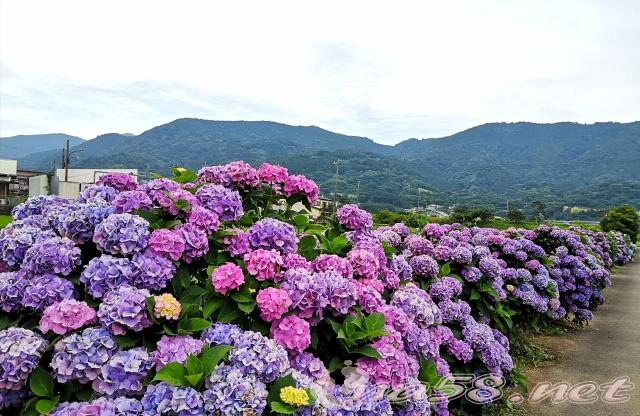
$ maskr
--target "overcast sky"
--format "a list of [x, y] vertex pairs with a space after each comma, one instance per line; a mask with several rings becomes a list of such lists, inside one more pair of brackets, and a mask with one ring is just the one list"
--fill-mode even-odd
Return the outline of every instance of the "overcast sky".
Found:
[[410, 137], [440, 137], [486, 122], [507, 121], [556, 122], [634, 121], [640, 119], [640, 0], [520, 1], [371, 1], [237, 1], [57, 1], [4, 0], [0, 2], [0, 136], [64, 131], [87, 139], [106, 132], [137, 133], [180, 117], [233, 120], [270, 120], [299, 125], [317, 125], [340, 133], [367, 136], [381, 143], [395, 143]]

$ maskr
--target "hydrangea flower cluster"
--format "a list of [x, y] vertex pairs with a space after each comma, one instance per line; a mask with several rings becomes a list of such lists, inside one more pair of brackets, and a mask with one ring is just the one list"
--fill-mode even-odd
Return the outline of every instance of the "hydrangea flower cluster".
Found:
[[[567, 316], [577, 321], [589, 320], [595, 307], [604, 301], [602, 289], [610, 284], [609, 267], [631, 261], [636, 247], [618, 233], [596, 233], [580, 229], [562, 230], [543, 226], [536, 230], [499, 230], [450, 224], [428, 224], [416, 235], [404, 223], [373, 229], [372, 215], [352, 204], [338, 208], [337, 221], [325, 226], [292, 220], [292, 205], [314, 203], [320, 193], [315, 183], [280, 166], [264, 164], [257, 170], [242, 161], [224, 165], [203, 168], [197, 173], [175, 168], [175, 180], [159, 178], [140, 185], [129, 175], [109, 174], [83, 192], [73, 204], [54, 197], [31, 198], [14, 210], [14, 221], [0, 232], [0, 307], [17, 326], [0, 332], [0, 409], [13, 409], [33, 402], [26, 383], [35, 367], [47, 368], [58, 382], [86, 384], [82, 390], [63, 387], [59, 404], [49, 414], [56, 415], [94, 414], [138, 416], [167, 415], [268, 414], [272, 399], [293, 407], [295, 415], [444, 415], [461, 405], [438, 393], [428, 393], [421, 384], [425, 372], [447, 378], [460, 371], [509, 375], [513, 369], [505, 327]], [[228, 357], [197, 380], [198, 363], [188, 356], [211, 357], [213, 346], [229, 345]], [[343, 384], [336, 384], [327, 366], [352, 358], [342, 371]], [[269, 396], [276, 380], [290, 375], [294, 382]], [[149, 379], [152, 372], [172, 372], [171, 383]], [[393, 400], [388, 389], [403, 390], [403, 401]], [[81, 402], [85, 388], [93, 388], [93, 401]], [[33, 331], [20, 327], [39, 322], [41, 326]], [[58, 336], [49, 354], [46, 340]], [[190, 367], [188, 379], [179, 366]], [[477, 408], [463, 409], [468, 414], [478, 413]]]

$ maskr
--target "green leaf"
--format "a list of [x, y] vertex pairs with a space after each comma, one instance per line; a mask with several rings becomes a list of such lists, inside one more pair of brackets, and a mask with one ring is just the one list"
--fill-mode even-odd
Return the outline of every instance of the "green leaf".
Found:
[[141, 339], [138, 335], [116, 335], [115, 337], [117, 345], [122, 349], [126, 349], [131, 347], [137, 344]]
[[256, 303], [257, 302], [253, 301], [249, 303], [238, 303], [237, 306], [239, 309], [247, 314], [251, 313], [255, 308], [256, 307]]
[[450, 274], [451, 270], [450, 264], [448, 263], [446, 263], [442, 265], [440, 269], [440, 275], [443, 276], [447, 276]]
[[185, 376], [185, 380], [193, 387], [196, 387], [200, 381], [203, 377], [203, 373], [199, 373], [197, 374], [190, 374]]
[[199, 358], [193, 354], [189, 354], [186, 361], [186, 367], [188, 374], [192, 375], [194, 374], [198, 374], [203, 372], [203, 365]]
[[50, 397], [53, 395], [54, 381], [52, 376], [46, 371], [40, 368], [36, 368], [31, 374], [29, 381], [29, 385], [32, 392], [36, 395], [42, 397]]
[[363, 346], [353, 351], [354, 353], [373, 358], [380, 359], [381, 357], [380, 353], [374, 348], [370, 346]]
[[225, 323], [229, 323], [242, 316], [242, 312], [237, 308], [236, 304], [227, 303], [221, 310], [218, 316], [218, 321]]
[[274, 401], [269, 403], [272, 411], [279, 414], [293, 414], [295, 410], [294, 406], [288, 405], [279, 401]]
[[41, 414], [47, 414], [55, 407], [56, 403], [54, 403], [54, 401], [47, 399], [42, 399], [37, 401], [35, 407], [37, 411]]
[[[366, 321], [368, 331], [382, 330], [384, 328], [385, 322], [386, 321], [384, 315], [381, 313], [372, 313], [365, 318], [365, 323]], [[369, 327], [368, 325], [372, 325]]]
[[164, 381], [170, 384], [178, 386], [183, 386], [187, 384], [186, 381], [185, 376], [187, 376], [187, 370], [180, 364], [176, 362], [170, 362], [161, 368], [156, 374], [153, 381]]
[[201, 354], [201, 360], [203, 367], [203, 372], [205, 376], [208, 376], [219, 363], [228, 356], [228, 354], [232, 347], [228, 345], [217, 345], [217, 346], [205, 349]]
[[253, 298], [244, 294], [236, 292], [230, 293], [230, 297], [237, 302], [242, 303], [248, 303], [253, 301]]
[[309, 221], [307, 215], [303, 214], [299, 214], [293, 218], [293, 221], [296, 226], [300, 227], [304, 225], [308, 224]]
[[338, 357], [333, 357], [330, 361], [328, 367], [328, 371], [331, 373], [337, 370], [341, 369], [345, 367], [344, 361], [342, 358]]
[[476, 300], [481, 298], [481, 295], [477, 290], [473, 289], [471, 291], [470, 299], [472, 300]]
[[194, 332], [201, 331], [207, 328], [213, 324], [204, 318], [190, 318], [179, 321], [179, 328], [185, 331]]
[[224, 299], [220, 298], [212, 298], [208, 300], [207, 300], [204, 305], [202, 309], [203, 314], [204, 318], [209, 318], [209, 316], [218, 309], [225, 303]]

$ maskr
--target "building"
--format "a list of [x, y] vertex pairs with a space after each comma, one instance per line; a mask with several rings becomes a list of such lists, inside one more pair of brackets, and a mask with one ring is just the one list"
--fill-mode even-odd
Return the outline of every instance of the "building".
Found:
[[108, 173], [124, 173], [136, 176], [138, 175], [138, 169], [57, 169], [56, 175], [52, 180], [51, 189], [53, 194], [58, 195], [69, 200], [75, 200], [78, 194], [88, 186], [94, 184], [102, 176]]
[[17, 169], [17, 161], [9, 159], [0, 159], [0, 205], [13, 205], [30, 196], [30, 183], [32, 177], [47, 176], [42, 172], [22, 170]]

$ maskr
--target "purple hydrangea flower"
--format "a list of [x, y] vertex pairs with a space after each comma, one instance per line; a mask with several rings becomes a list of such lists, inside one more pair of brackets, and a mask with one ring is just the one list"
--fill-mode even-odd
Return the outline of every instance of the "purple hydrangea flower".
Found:
[[72, 241], [66, 238], [57, 237], [53, 237], [48, 239], [38, 241], [26, 251], [22, 265], [22, 269], [27, 271], [33, 275], [38, 275], [50, 273], [54, 274], [69, 275], [81, 263], [80, 254], [80, 249], [74, 245]]
[[218, 230], [220, 223], [219, 219], [217, 214], [210, 210], [204, 207], [198, 205], [193, 207], [190, 212], [188, 216], [188, 221], [196, 227], [201, 230], [209, 234], [210, 234]]
[[76, 199], [76, 203], [97, 202], [112, 202], [117, 194], [117, 190], [113, 188], [108, 186], [98, 185], [90, 185], [80, 192]]
[[57, 236], [52, 230], [44, 230], [31, 226], [24, 226], [17, 228], [7, 226], [0, 231], [0, 260], [4, 261], [9, 268], [13, 270], [18, 268], [22, 262], [28, 249], [37, 242], [43, 240]]
[[115, 213], [115, 208], [108, 203], [103, 201], [69, 205], [59, 213], [54, 224], [61, 236], [69, 238], [77, 244], [83, 244], [93, 238], [95, 227], [111, 214]]
[[320, 282], [324, 289], [324, 296], [328, 301], [327, 308], [331, 310], [336, 314], [344, 315], [348, 313], [349, 309], [356, 304], [358, 291], [355, 283], [352, 279], [346, 278], [334, 271], [319, 272], [314, 276], [317, 282]]
[[41, 311], [51, 305], [66, 299], [72, 299], [75, 294], [75, 289], [73, 283], [63, 278], [49, 274], [46, 274], [34, 277], [29, 280], [24, 289], [22, 300], [22, 305], [26, 307], [31, 308], [37, 311]]
[[170, 362], [177, 362], [183, 364], [185, 363], [189, 354], [198, 355], [201, 351], [204, 344], [203, 341], [194, 338], [190, 336], [169, 336], [163, 335], [156, 345], [156, 350], [152, 352], [151, 357], [156, 366], [157, 370], [161, 369], [165, 365]]
[[303, 318], [310, 318], [314, 316], [321, 318], [323, 309], [327, 306], [329, 301], [326, 293], [325, 286], [318, 279], [318, 274], [313, 274], [306, 270], [302, 269], [291, 269], [285, 272], [283, 281], [280, 288], [286, 290], [292, 302], [291, 308], [295, 311], [297, 315]]
[[22, 328], [11, 327], [1, 331], [0, 332], [0, 390], [20, 390], [27, 385], [27, 381], [30, 374], [37, 366], [48, 344], [42, 337], [30, 330]]
[[220, 364], [212, 373], [206, 381], [207, 390], [203, 393], [204, 403], [205, 410], [210, 414], [243, 415], [248, 413], [257, 415], [262, 414], [267, 404], [267, 398], [268, 392], [265, 384], [258, 380], [256, 376], [252, 374], [245, 374], [238, 368], [224, 364]]
[[110, 187], [114, 189], [119, 192], [128, 191], [132, 191], [137, 189], [137, 182], [134, 176], [126, 173], [111, 172], [102, 175], [97, 181], [96, 184]]
[[334, 271], [347, 278], [351, 278], [353, 275], [353, 269], [351, 265], [348, 260], [342, 257], [336, 255], [328, 254], [322, 254], [315, 258], [312, 263], [313, 270], [317, 272]]
[[254, 249], [278, 250], [281, 254], [296, 253], [298, 241], [294, 227], [281, 221], [271, 218], [266, 218], [257, 222], [249, 228], [248, 233], [249, 244]]
[[182, 224], [175, 227], [174, 232], [175, 232], [181, 235], [185, 243], [185, 248], [181, 258], [187, 263], [190, 263], [197, 258], [206, 254], [209, 248], [208, 243], [208, 238], [206, 232], [190, 223]]
[[422, 328], [426, 328], [439, 321], [440, 317], [438, 308], [430, 297], [428, 293], [412, 284], [407, 284], [394, 292], [390, 304], [405, 312], [407, 316]]
[[240, 369], [244, 374], [248, 374], [256, 376], [261, 382], [266, 383], [272, 382], [283, 374], [289, 367], [288, 355], [285, 349], [272, 339], [266, 337], [259, 333], [251, 331], [246, 331], [237, 335], [235, 338], [234, 348], [229, 352], [229, 360], [231, 364]]
[[163, 256], [174, 261], [178, 261], [182, 256], [185, 250], [185, 241], [182, 233], [167, 229], [162, 228], [154, 230], [151, 232], [148, 244], [148, 251], [159, 256]]
[[223, 242], [224, 248], [230, 255], [235, 257], [240, 256], [248, 252], [250, 248], [249, 247], [248, 234], [242, 230], [237, 228], [235, 229], [224, 230], [228, 233], [234, 233], [229, 235], [225, 235], [223, 238]]
[[124, 335], [128, 329], [139, 332], [153, 324], [148, 315], [146, 304], [146, 298], [150, 296], [149, 290], [143, 289], [138, 289], [124, 283], [117, 288], [106, 293], [99, 307], [97, 316], [101, 324], [108, 328], [114, 335]]
[[50, 206], [60, 206], [67, 205], [69, 202], [65, 199], [59, 196], [50, 195], [52, 196], [37, 196], [28, 198], [25, 202], [19, 204], [12, 209], [12, 216], [14, 220], [22, 220], [33, 215], [43, 215], [43, 211]]
[[109, 291], [116, 288], [125, 283], [132, 284], [139, 274], [134, 264], [128, 258], [118, 258], [108, 255], [102, 255], [102, 256], [91, 259], [85, 269], [80, 276], [80, 281], [84, 284], [86, 292], [91, 296], [95, 298], [101, 298]]
[[302, 175], [289, 175], [286, 180], [283, 187], [284, 192], [287, 197], [290, 197], [294, 195], [300, 195], [304, 196], [309, 204], [313, 204], [317, 201], [319, 194], [319, 189], [316, 183]]
[[431, 296], [441, 300], [450, 299], [455, 296], [459, 296], [462, 292], [462, 285], [459, 281], [454, 278], [448, 276], [436, 280], [432, 282], [429, 288], [429, 293]]
[[92, 386], [95, 391], [111, 396], [118, 395], [132, 395], [141, 394], [144, 390], [143, 381], [153, 364], [147, 352], [143, 347], [128, 350], [116, 352], [101, 369], [99, 376], [93, 381]]
[[151, 210], [153, 206], [153, 203], [150, 197], [142, 190], [130, 190], [121, 192], [117, 195], [112, 202], [113, 207], [117, 213], [131, 213], [136, 210]]
[[210, 183], [223, 186], [228, 188], [232, 187], [231, 179], [228, 173], [225, 168], [225, 166], [218, 165], [216, 166], [209, 166], [201, 168], [197, 173], [199, 183]]
[[411, 258], [410, 263], [412, 269], [416, 275], [423, 277], [433, 277], [438, 275], [439, 271], [439, 266], [436, 260], [431, 257], [427, 255], [419, 255]]
[[339, 223], [350, 230], [370, 229], [373, 224], [372, 215], [353, 204], [346, 204], [337, 209], [336, 214]]
[[163, 415], [172, 416], [201, 416], [205, 415], [202, 397], [195, 389], [188, 387], [179, 387], [173, 386], [165, 382], [153, 385], [149, 385], [141, 401], [144, 410], [143, 416], [159, 416]]
[[133, 268], [135, 277], [132, 281], [132, 285], [138, 288], [154, 291], [164, 289], [169, 281], [171, 281], [176, 270], [174, 263], [170, 260], [152, 253], [151, 254], [148, 250], [142, 253], [137, 253], [132, 257], [131, 264]]
[[238, 192], [231, 190], [220, 185], [210, 184], [205, 184], [196, 192], [196, 196], [202, 205], [215, 213], [221, 219], [225, 221], [235, 221], [242, 217], [243, 213], [243, 208], [241, 198]]
[[145, 250], [149, 237], [149, 223], [141, 217], [134, 215], [125, 213], [123, 214], [112, 214], [96, 226], [94, 233], [93, 240], [101, 251], [107, 253], [128, 255]]
[[117, 351], [118, 347], [114, 338], [106, 328], [94, 328], [86, 329], [79, 333], [73, 333], [63, 338], [55, 344], [53, 357], [50, 365], [54, 372], [54, 377], [61, 383], [65, 383], [75, 379], [83, 384], [93, 381], [100, 373], [101, 369]]
[[200, 339], [210, 346], [223, 345], [234, 345], [237, 336], [243, 332], [237, 325], [226, 323], [217, 322], [202, 332]]
[[9, 272], [0, 273], [0, 309], [5, 312], [18, 312], [22, 307], [22, 299], [24, 295], [24, 290], [29, 281], [23, 277], [23, 273]]

